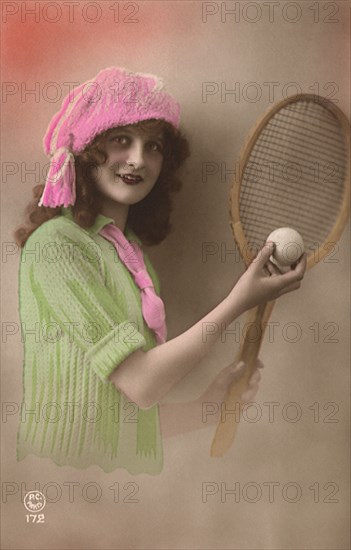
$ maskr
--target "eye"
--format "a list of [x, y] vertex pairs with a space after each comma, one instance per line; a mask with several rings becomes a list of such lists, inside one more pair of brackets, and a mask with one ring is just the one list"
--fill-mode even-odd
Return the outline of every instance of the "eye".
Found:
[[162, 147], [160, 143], [155, 141], [153, 141], [149, 144], [152, 151], [158, 152], [162, 153]]
[[111, 141], [118, 143], [122, 145], [126, 145], [128, 143], [129, 137], [125, 135], [117, 135], [113, 137], [112, 136]]

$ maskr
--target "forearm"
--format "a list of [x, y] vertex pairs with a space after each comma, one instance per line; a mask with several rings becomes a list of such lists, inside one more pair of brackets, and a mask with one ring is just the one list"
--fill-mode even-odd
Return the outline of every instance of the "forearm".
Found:
[[186, 376], [199, 361], [205, 357], [222, 333], [245, 309], [238, 294], [232, 291], [224, 300], [199, 321], [180, 335], [146, 352], [139, 350], [131, 354], [111, 375], [110, 380], [128, 396], [133, 399], [133, 395], [141, 396], [138, 403], [144, 402], [142, 408], [148, 408], [159, 402], [170, 390], [177, 383]]

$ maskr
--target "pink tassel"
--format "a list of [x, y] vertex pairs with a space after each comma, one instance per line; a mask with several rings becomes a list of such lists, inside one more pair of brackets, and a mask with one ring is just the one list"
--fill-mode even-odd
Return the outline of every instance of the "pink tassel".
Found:
[[50, 166], [45, 185], [44, 191], [38, 204], [40, 206], [45, 206], [52, 207], [73, 205], [76, 199], [75, 176], [75, 162], [74, 157], [71, 151], [64, 147], [60, 147], [51, 158]]

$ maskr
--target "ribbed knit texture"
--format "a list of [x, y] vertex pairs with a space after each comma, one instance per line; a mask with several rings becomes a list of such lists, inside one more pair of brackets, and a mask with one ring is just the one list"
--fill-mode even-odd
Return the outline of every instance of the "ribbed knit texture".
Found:
[[60, 109], [54, 116], [50, 122], [43, 140], [44, 149], [47, 154], [52, 154], [61, 147], [67, 147], [75, 153], [81, 152], [93, 139], [98, 134], [112, 127], [130, 124], [149, 119], [163, 119], [178, 128], [180, 120], [180, 105], [166, 89], [162, 78], [152, 74], [133, 72], [123, 67], [109, 67], [102, 70], [93, 78], [71, 90], [64, 99]]
[[[122, 467], [132, 474], [145, 473], [156, 475], [162, 470], [163, 454], [158, 405], [142, 411], [108, 380], [109, 376], [127, 356], [137, 349], [149, 350], [156, 345], [155, 335], [148, 327], [142, 317], [140, 292], [128, 270], [120, 260], [114, 246], [99, 234], [99, 230], [113, 220], [100, 214], [92, 228], [84, 230], [74, 222], [70, 208], [62, 208], [63, 214], [44, 223], [31, 234], [22, 250], [19, 272], [19, 310], [24, 348], [23, 373], [23, 399], [17, 437], [17, 461], [30, 454], [51, 458], [57, 465], [69, 465], [81, 468], [98, 464], [106, 473]], [[145, 264], [158, 294], [160, 290], [159, 281], [147, 255], [143, 251]], [[125, 233], [126, 238], [142, 243], [128, 226]]]

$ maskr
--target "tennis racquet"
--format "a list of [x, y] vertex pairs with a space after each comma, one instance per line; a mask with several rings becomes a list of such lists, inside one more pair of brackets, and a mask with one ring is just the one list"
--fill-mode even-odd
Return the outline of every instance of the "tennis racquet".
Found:
[[[291, 227], [298, 231], [303, 238], [307, 255], [307, 270], [315, 265], [333, 251], [348, 219], [350, 202], [350, 124], [344, 112], [328, 99], [312, 94], [301, 94], [286, 98], [268, 109], [258, 121], [248, 137], [240, 153], [239, 168], [235, 174], [230, 193], [229, 207], [231, 228], [242, 258], [248, 267], [264, 244], [270, 232], [279, 227]], [[238, 415], [235, 422], [232, 415], [224, 414], [217, 427], [209, 455], [216, 457], [223, 456], [233, 443], [239, 423], [241, 407], [240, 397], [248, 388], [248, 381], [253, 372], [262, 342], [266, 325], [275, 304], [274, 300], [249, 310], [236, 362], [245, 361], [246, 368], [239, 381], [233, 383], [222, 406], [224, 411], [238, 411]]]

